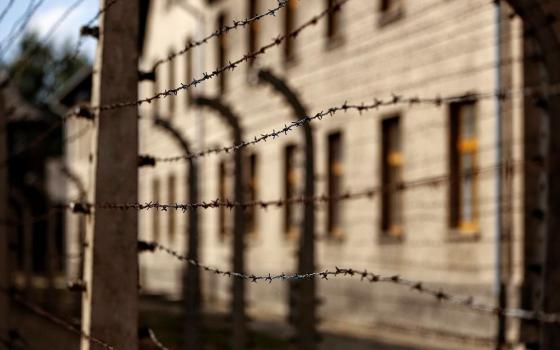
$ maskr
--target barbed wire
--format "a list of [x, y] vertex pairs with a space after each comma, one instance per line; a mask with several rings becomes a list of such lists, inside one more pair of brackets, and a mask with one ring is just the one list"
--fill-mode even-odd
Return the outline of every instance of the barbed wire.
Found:
[[[186, 212], [191, 210], [202, 209], [229, 208], [240, 207], [247, 209], [253, 207], [259, 207], [263, 209], [270, 207], [278, 207], [289, 204], [299, 204], [311, 202], [320, 203], [366, 198], [372, 199], [378, 194], [397, 191], [404, 191], [409, 188], [423, 186], [435, 186], [441, 183], [450, 181], [450, 175], [444, 174], [408, 181], [404, 181], [391, 185], [371, 187], [362, 190], [354, 191], [347, 191], [335, 196], [322, 195], [310, 197], [300, 196], [290, 198], [271, 200], [258, 200], [243, 202], [238, 202], [227, 199], [218, 199], [207, 201], [192, 203], [178, 203], [162, 204], [157, 202], [135, 203], [105, 203], [93, 204], [72, 202], [64, 206], [78, 213], [89, 213], [92, 208], [101, 209], [128, 210], [132, 209], [137, 210], [145, 210], [154, 209], [163, 211], [174, 210], [179, 210]], [[491, 174], [496, 170], [505, 167], [509, 167], [514, 168], [517, 164], [508, 162], [509, 163], [497, 164], [491, 166], [478, 168], [464, 174], [458, 177], [472, 177], [490, 173]], [[527, 163], [519, 161], [519, 164]]]
[[2, 22], [4, 18], [10, 10], [15, 2], [15, 0], [9, 0], [8, 4], [6, 5], [0, 14], [0, 23]]
[[268, 16], [276, 16], [276, 13], [286, 6], [288, 1], [286, 0], [277, 0], [277, 6], [262, 13], [242, 20], [233, 20], [233, 25], [226, 25], [207, 36], [201, 39], [188, 42], [186, 46], [182, 49], [154, 62], [152, 70], [155, 70], [159, 66], [174, 59], [176, 57], [184, 54], [194, 48], [206, 44], [210, 40], [226, 34], [231, 31], [241, 27], [245, 27], [253, 22], [258, 21]]
[[458, 296], [440, 289], [429, 287], [424, 282], [406, 278], [399, 275], [386, 276], [363, 270], [336, 267], [332, 269], [302, 274], [288, 274], [284, 273], [276, 274], [269, 273], [261, 275], [247, 274], [216, 268], [202, 264], [196, 260], [187, 257], [172, 249], [155, 242], [139, 241], [138, 246], [139, 251], [161, 251], [178, 260], [219, 276], [243, 279], [253, 283], [262, 282], [271, 283], [276, 280], [284, 281], [289, 280], [319, 279], [326, 280], [332, 277], [340, 277], [344, 276], [359, 278], [361, 282], [378, 283], [387, 283], [410, 288], [410, 290], [434, 298], [438, 301], [467, 308], [479, 312], [504, 317], [536, 321], [544, 323], [560, 323], [560, 314], [551, 314], [538, 311], [533, 311], [518, 309], [503, 308], [478, 302], [471, 296]]
[[28, 7], [23, 14], [14, 24], [10, 30], [9, 34], [0, 42], [0, 49], [2, 53], [0, 55], [0, 61], [4, 60], [4, 57], [11, 47], [16, 41], [16, 39], [24, 33], [31, 19], [45, 0], [38, 0], [37, 2], [31, 1]]
[[21, 295], [14, 290], [8, 290], [4, 288], [0, 288], [0, 292], [4, 293], [20, 304], [25, 307], [32, 312], [69, 331], [80, 336], [80, 337], [97, 344], [105, 349], [112, 350], [116, 350], [114, 347], [105, 342], [78, 329], [71, 323], [51, 313], [40, 306], [26, 299]]
[[341, 0], [332, 6], [321, 12], [302, 24], [291, 32], [278, 36], [271, 42], [263, 46], [251, 53], [246, 54], [242, 57], [234, 61], [229, 61], [228, 64], [209, 73], [205, 72], [201, 78], [195, 78], [190, 82], [182, 83], [180, 87], [173, 88], [160, 92], [153, 96], [133, 101], [120, 102], [104, 105], [89, 107], [93, 111], [102, 111], [118, 109], [135, 106], [139, 106], [145, 103], [150, 103], [154, 100], [171, 96], [176, 96], [181, 91], [186, 90], [192, 87], [223, 74], [227, 71], [232, 71], [241, 64], [253, 60], [257, 57], [262, 55], [272, 48], [278, 46], [288, 38], [295, 39], [301, 32], [307, 28], [315, 25], [323, 18], [332, 13], [339, 11], [344, 4], [351, 0]]
[[[89, 27], [98, 20], [100, 16], [107, 12], [110, 8], [118, 2], [118, 0], [108, 0], [106, 4], [103, 8], [99, 9], [98, 12], [82, 27]], [[72, 54], [67, 57], [63, 60], [58, 63], [59, 66], [63, 66], [65, 63], [76, 59], [80, 52], [83, 45], [84, 35], [80, 35], [77, 41]]]
[[[82, 107], [78, 107], [54, 122], [50, 127], [39, 135], [33, 140], [22, 148], [17, 152], [8, 156], [5, 160], [0, 160], [0, 168], [5, 167], [13, 158], [18, 156], [37, 146], [43, 142], [53, 133], [61, 127], [69, 118], [76, 117], [88, 119], [92, 119], [93, 116], [89, 114], [88, 110]], [[47, 35], [43, 38], [41, 42], [45, 42], [49, 40], [63, 20], [67, 18], [70, 13], [85, 0], [76, 0], [51, 27], [48, 31]], [[80, 52], [83, 41], [83, 36], [80, 36], [74, 49], [72, 54], [67, 56], [63, 59], [55, 63], [49, 70], [60, 70], [66, 63], [76, 59]], [[94, 16], [84, 26], [91, 26], [99, 17], [110, 9], [114, 5], [119, 1], [117, 0], [108, 0], [106, 6], [98, 10]], [[82, 129], [75, 135], [71, 135], [63, 141], [67, 141], [72, 142], [84, 135], [86, 131]], [[23, 56], [26, 61], [29, 57], [39, 45], [38, 43], [36, 46], [29, 50]]]
[[449, 103], [464, 102], [469, 102], [482, 99], [495, 98], [504, 99], [517, 93], [533, 95], [540, 91], [547, 95], [556, 95], [560, 93], [560, 85], [549, 85], [545, 87], [531, 87], [516, 89], [479, 93], [468, 93], [460, 95], [443, 97], [439, 96], [433, 97], [405, 97], [394, 94], [391, 98], [383, 99], [374, 98], [372, 103], [350, 104], [347, 101], [338, 106], [331, 107], [326, 110], [321, 111], [312, 116], [303, 116], [299, 119], [286, 124], [277, 130], [255, 136], [252, 140], [226, 146], [217, 147], [178, 156], [159, 157], [150, 155], [142, 155], [152, 159], [156, 162], [174, 162], [193, 159], [207, 156], [212, 154], [227, 153], [236, 151], [271, 139], [273, 140], [287, 134], [297, 128], [316, 120], [334, 116], [337, 112], [347, 112], [351, 110], [358, 111], [360, 114], [366, 111], [379, 109], [381, 107], [391, 106], [399, 104], [407, 104], [411, 106], [421, 104], [431, 104], [437, 106]]
[[[116, 0], [111, 0], [113, 1], [109, 2], [105, 8], [101, 9], [95, 17], [91, 19], [88, 23], [89, 24], [93, 23], [100, 15], [106, 11], [113, 5], [118, 1]], [[68, 116], [75, 116], [77, 112], [73, 111], [69, 113]], [[178, 90], [183, 88], [184, 84], [179, 88], [175, 89], [175, 90], [179, 91]], [[297, 30], [295, 30], [295, 31], [290, 34], [298, 33], [297, 32]], [[86, 108], [82, 108], [81, 111], [84, 112]], [[208, 73], [204, 73], [205, 78], [207, 75], [208, 77]], [[196, 85], [196, 83], [194, 84], [190, 84], [192, 85]], [[285, 36], [289, 36], [289, 33], [288, 35]], [[215, 70], [213, 73], [216, 72]], [[260, 52], [257, 53], [260, 54]], [[92, 108], [95, 109], [95, 108], [96, 107]], [[420, 12], [422, 11], [417, 11]]]

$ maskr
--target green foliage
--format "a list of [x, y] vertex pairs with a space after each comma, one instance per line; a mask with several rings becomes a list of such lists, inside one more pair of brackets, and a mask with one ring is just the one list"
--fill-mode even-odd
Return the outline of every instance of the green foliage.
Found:
[[22, 96], [29, 102], [39, 106], [44, 105], [49, 95], [82, 67], [88, 65], [87, 60], [82, 56], [76, 55], [74, 46], [68, 43], [59, 49], [41, 42], [40, 39], [36, 33], [29, 33], [24, 36], [20, 42], [19, 47], [18, 54], [11, 62], [8, 67], [11, 79], [11, 83], [17, 86]]

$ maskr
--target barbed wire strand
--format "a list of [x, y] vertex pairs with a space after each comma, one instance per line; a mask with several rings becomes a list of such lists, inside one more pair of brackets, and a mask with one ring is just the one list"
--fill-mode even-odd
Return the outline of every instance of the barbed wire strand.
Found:
[[139, 106], [145, 103], [150, 103], [154, 100], [171, 96], [176, 96], [181, 91], [186, 90], [192, 87], [223, 74], [227, 71], [231, 71], [241, 64], [253, 60], [257, 57], [262, 55], [272, 48], [278, 46], [288, 38], [294, 39], [304, 30], [315, 25], [323, 18], [332, 13], [339, 11], [349, 0], [342, 0], [321, 12], [302, 24], [291, 32], [278, 36], [269, 43], [263, 46], [251, 53], [246, 54], [240, 58], [234, 61], [229, 61], [228, 64], [209, 73], [205, 72], [201, 78], [194, 78], [191, 82], [183, 83], [178, 87], [169, 89], [150, 97], [144, 98], [134, 101], [119, 102], [103, 105], [89, 107], [93, 111], [104, 111], [118, 109], [135, 106]]
[[[262, 201], [264, 200], [258, 200], [243, 202], [237, 202], [226, 199], [217, 199], [209, 201], [190, 203], [178, 203], [162, 204], [157, 202], [135, 203], [103, 203], [93, 204], [72, 202], [64, 206], [68, 209], [71, 209], [77, 212], [89, 212], [92, 208], [101, 209], [128, 210], [145, 210], [154, 209], [163, 211], [174, 210], [179, 210], [186, 212], [191, 210], [202, 209], [229, 208], [240, 207], [246, 209], [252, 207], [259, 207], [263, 209], [274, 206], [279, 207], [288, 204], [300, 204], [309, 202], [320, 203], [365, 198], [371, 199], [380, 194], [389, 192], [402, 191], [415, 187], [424, 186], [435, 186], [450, 181], [450, 177], [447, 173], [442, 175], [432, 176], [398, 183], [390, 185], [372, 187], [357, 191], [348, 191], [334, 196], [322, 195], [310, 197], [300, 196], [290, 198]], [[474, 177], [486, 174], [493, 174], [496, 170], [506, 167], [513, 169], [517, 164], [509, 162], [475, 169], [458, 177], [456, 181], [460, 178]], [[523, 164], [528, 162], [519, 161], [518, 164]]]
[[[119, 1], [117, 0], [108, 0], [106, 4], [103, 8], [99, 9], [98, 12], [83, 26], [87, 27], [91, 26], [96, 21], [114, 5]], [[61, 66], [64, 64], [64, 61], [70, 61], [75, 59], [79, 54], [83, 45], [84, 38], [81, 34], [77, 41], [72, 54], [67, 57], [67, 58], [58, 64]]]
[[[115, 3], [118, 1], [116, 0], [112, 0], [114, 1], [109, 2], [107, 6], [103, 9], [99, 11], [97, 15], [93, 18], [87, 23], [89, 24], [93, 23], [98, 17]], [[73, 112], [68, 114], [71, 116], [75, 113]], [[210, 73], [204, 73], [203, 75], [205, 76], [209, 74]], [[219, 29], [222, 30], [226, 30], [223, 28]], [[74, 55], [70, 57], [74, 57], [76, 55]], [[417, 12], [421, 12], [423, 11], [419, 11]], [[80, 40], [82, 39], [81, 37]], [[482, 7], [481, 5], [480, 7]], [[78, 49], [77, 51], [79, 51]], [[234, 69], [233, 67], [232, 69]], [[195, 83], [194, 85], [196, 85]], [[79, 45], [78, 46], [79, 48]]]
[[139, 106], [145, 103], [150, 103], [154, 100], [171, 96], [176, 96], [180, 91], [187, 90], [192, 87], [223, 74], [229, 70], [233, 70], [239, 65], [255, 59], [257, 57], [264, 54], [273, 47], [278, 46], [284, 41], [289, 38], [296, 38], [302, 30], [315, 25], [323, 18], [331, 13], [339, 11], [349, 0], [342, 0], [313, 17], [291, 32], [279, 36], [270, 43], [265, 45], [251, 53], [246, 54], [241, 58], [229, 63], [224, 66], [209, 73], [205, 72], [201, 78], [195, 78], [190, 82], [183, 83], [178, 87], [169, 89], [152, 96], [133, 101], [118, 102], [99, 106], [92, 106], [91, 109], [95, 111], [111, 110], [135, 106]]
[[172, 61], [176, 57], [184, 54], [194, 48], [206, 44], [210, 40], [226, 34], [233, 30], [237, 29], [241, 27], [245, 27], [253, 22], [258, 21], [268, 16], [276, 16], [277, 12], [286, 6], [288, 1], [286, 0], [277, 0], [277, 6], [262, 13], [256, 15], [252, 17], [241, 20], [233, 20], [232, 25], [225, 25], [209, 35], [199, 40], [191, 41], [182, 49], [154, 62], [153, 67], [154, 70], [162, 64]]
[[0, 43], [0, 61], [2, 61], [7, 53], [10, 49], [12, 45], [16, 42], [16, 39], [24, 33], [30, 21], [39, 8], [43, 4], [45, 0], [39, 0], [36, 2], [31, 0], [27, 8], [20, 18], [15, 21], [9, 33]]
[[59, 326], [66, 329], [71, 332], [78, 335], [82, 338], [95, 343], [100, 346], [106, 349], [112, 350], [116, 350], [114, 347], [105, 342], [78, 329], [73, 325], [69, 322], [60, 318], [46, 310], [40, 306], [26, 299], [15, 291], [10, 291], [0, 288], [0, 292], [6, 293], [9, 296], [14, 300], [22, 305], [35, 314], [42, 317]]
[[9, 0], [8, 4], [6, 5], [0, 14], [0, 23], [2, 22], [5, 17], [12, 7], [15, 2], [15, 0]]
[[189, 154], [185, 154], [177, 156], [160, 157], [149, 155], [145, 155], [159, 162], [174, 162], [193, 159], [207, 156], [212, 154], [227, 153], [236, 151], [271, 139], [273, 140], [287, 134], [297, 128], [316, 120], [334, 116], [337, 112], [347, 112], [354, 109], [360, 113], [371, 110], [376, 110], [383, 107], [401, 104], [415, 105], [422, 104], [431, 104], [437, 106], [450, 103], [473, 101], [481, 99], [496, 98], [504, 99], [517, 93], [532, 95], [542, 90], [545, 95], [555, 95], [560, 94], [560, 85], [549, 85], [545, 87], [530, 87], [490, 92], [478, 93], [469, 93], [460, 95], [443, 97], [439, 96], [429, 98], [417, 97], [404, 97], [394, 94], [391, 98], [383, 100], [375, 98], [373, 103], [349, 104], [347, 101], [338, 106], [331, 107], [326, 110], [321, 111], [312, 116], [304, 116], [299, 119], [286, 124], [277, 130], [255, 136], [252, 140], [226, 146], [211, 148]]
[[471, 296], [458, 296], [440, 289], [429, 287], [423, 282], [402, 277], [398, 275], [385, 276], [364, 270], [358, 270], [350, 268], [338, 268], [330, 269], [302, 274], [288, 274], [284, 273], [276, 274], [268, 273], [263, 275], [247, 274], [216, 268], [202, 264], [196, 260], [187, 257], [172, 249], [155, 242], [138, 241], [139, 251], [161, 251], [178, 260], [219, 276], [238, 278], [254, 283], [261, 282], [266, 282], [270, 283], [276, 280], [284, 281], [289, 280], [319, 279], [327, 280], [331, 277], [359, 277], [360, 281], [374, 283], [387, 283], [410, 288], [411, 291], [415, 291], [434, 298], [438, 301], [467, 308], [478, 312], [511, 318], [538, 321], [544, 323], [560, 323], [560, 314], [551, 314], [538, 311], [533, 311], [518, 309], [503, 308], [478, 302]]

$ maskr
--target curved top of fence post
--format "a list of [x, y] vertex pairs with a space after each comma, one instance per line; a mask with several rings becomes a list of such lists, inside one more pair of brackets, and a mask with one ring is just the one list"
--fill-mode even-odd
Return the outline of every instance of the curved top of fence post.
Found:
[[241, 142], [241, 128], [238, 116], [234, 113], [230, 107], [225, 104], [218, 98], [211, 98], [202, 96], [198, 96], [193, 98], [193, 103], [201, 107], [207, 107], [212, 109], [216, 111], [223, 119], [227, 123], [232, 127], [234, 136], [234, 142], [237, 143]]

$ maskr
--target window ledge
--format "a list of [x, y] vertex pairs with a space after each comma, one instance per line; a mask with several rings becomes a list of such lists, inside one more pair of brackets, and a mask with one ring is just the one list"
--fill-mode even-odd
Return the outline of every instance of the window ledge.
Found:
[[391, 235], [391, 234], [385, 231], [382, 231], [378, 238], [378, 243], [381, 244], [385, 245], [394, 244], [400, 244], [404, 242], [404, 234], [399, 235], [399, 236], [395, 235]]
[[447, 239], [448, 242], [477, 242], [479, 241], [481, 236], [479, 231], [462, 231], [458, 229], [450, 229]]
[[286, 230], [284, 232], [284, 240], [288, 242], [298, 242], [299, 238], [299, 229], [295, 228], [290, 228], [292, 229]]
[[298, 60], [295, 54], [293, 54], [289, 57], [285, 57], [284, 55], [284, 68], [288, 70], [297, 65], [298, 61]]
[[404, 12], [402, 8], [398, 8], [398, 9], [380, 14], [378, 21], [378, 25], [379, 27], [383, 27], [388, 25], [399, 20], [403, 17], [404, 17]]
[[344, 37], [340, 34], [338, 34], [334, 36], [329, 38], [326, 38], [325, 49], [328, 51], [334, 50], [344, 45]]
[[327, 242], [338, 243], [342, 243], [345, 239], [345, 235], [340, 230], [336, 230], [335, 232], [327, 234], [324, 236], [324, 240]]

